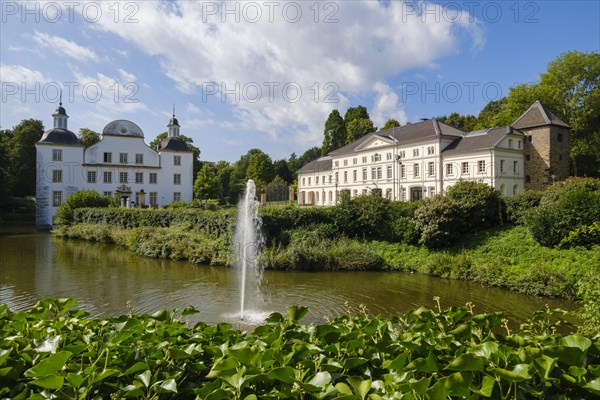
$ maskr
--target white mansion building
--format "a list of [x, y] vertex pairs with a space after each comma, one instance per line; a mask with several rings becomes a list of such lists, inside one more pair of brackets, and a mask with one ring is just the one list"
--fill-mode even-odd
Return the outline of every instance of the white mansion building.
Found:
[[144, 142], [144, 134], [138, 125], [126, 120], [115, 120], [104, 127], [101, 141], [85, 149], [74, 133], [68, 130], [67, 125], [68, 116], [61, 103], [53, 115], [54, 127], [46, 132], [36, 144], [36, 165], [37, 171], [36, 194], [36, 224], [38, 228], [51, 227], [58, 206], [70, 195], [78, 190], [92, 189], [107, 197], [118, 196], [122, 207], [160, 207], [178, 201], [191, 201], [193, 184], [193, 154], [179, 135], [180, 126], [174, 114], [168, 125], [168, 136], [155, 151]]
[[328, 206], [336, 204], [343, 191], [352, 197], [374, 193], [399, 201], [414, 201], [444, 193], [461, 179], [487, 183], [508, 197], [528, 189], [541, 189], [555, 181], [565, 179], [569, 173], [569, 145], [570, 127], [545, 108], [540, 102], [536, 102], [510, 126], [492, 128], [466, 133], [434, 119], [369, 134], [306, 165], [298, 171], [298, 205]]

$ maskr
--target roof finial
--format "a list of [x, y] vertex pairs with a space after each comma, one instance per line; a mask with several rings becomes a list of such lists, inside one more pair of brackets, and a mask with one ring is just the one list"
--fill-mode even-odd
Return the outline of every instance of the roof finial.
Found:
[[62, 88], [60, 89], [59, 102], [59, 106], [62, 106]]
[[173, 119], [175, 116], [175, 105], [173, 102]]

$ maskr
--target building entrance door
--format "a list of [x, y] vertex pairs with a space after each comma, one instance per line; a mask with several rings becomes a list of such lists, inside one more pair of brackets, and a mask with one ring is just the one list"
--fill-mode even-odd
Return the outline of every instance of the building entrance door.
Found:
[[421, 200], [422, 196], [422, 188], [420, 187], [413, 187], [415, 188], [411, 188], [411, 201], [416, 201]]

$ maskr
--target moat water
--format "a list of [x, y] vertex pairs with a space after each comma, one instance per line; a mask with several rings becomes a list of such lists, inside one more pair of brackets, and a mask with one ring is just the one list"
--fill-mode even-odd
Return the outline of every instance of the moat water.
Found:
[[[32, 226], [0, 226], [0, 303], [8, 305], [11, 310], [26, 310], [39, 300], [45, 298], [75, 297], [79, 302], [79, 306], [94, 315], [112, 316], [130, 313], [151, 313], [160, 309], [182, 309], [190, 305], [201, 311], [194, 319], [210, 323], [232, 320], [232, 316], [239, 315], [240, 300], [240, 288], [236, 270], [232, 268], [208, 266], [146, 258], [115, 246], [80, 241], [56, 239], [46, 232], [36, 232]], [[293, 305], [309, 306], [310, 311], [305, 322], [318, 321], [337, 316], [347, 311], [358, 313], [363, 304], [370, 314], [386, 316], [396, 315], [420, 306], [437, 307], [433, 296], [439, 296], [442, 307], [461, 306], [468, 302], [475, 303], [474, 312], [504, 311], [507, 318], [514, 324], [524, 321], [536, 310], [545, 309], [546, 304], [552, 308], [575, 309], [577, 304], [564, 300], [533, 297], [467, 282], [441, 279], [418, 274], [392, 272], [312, 273], [263, 271], [260, 298], [253, 301], [265, 316], [274, 311], [285, 313], [286, 308]]]

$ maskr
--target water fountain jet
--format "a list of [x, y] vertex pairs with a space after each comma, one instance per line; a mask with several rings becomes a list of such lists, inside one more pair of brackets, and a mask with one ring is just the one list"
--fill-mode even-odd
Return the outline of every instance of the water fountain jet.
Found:
[[244, 320], [245, 305], [246, 299], [246, 291], [248, 287], [254, 288], [257, 292], [259, 290], [261, 271], [258, 262], [258, 258], [263, 241], [261, 233], [261, 226], [262, 222], [258, 214], [259, 203], [256, 199], [256, 186], [252, 180], [248, 180], [243, 198], [239, 201], [234, 240], [236, 266], [239, 271], [240, 287], [240, 310], [239, 319]]

